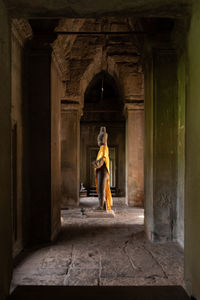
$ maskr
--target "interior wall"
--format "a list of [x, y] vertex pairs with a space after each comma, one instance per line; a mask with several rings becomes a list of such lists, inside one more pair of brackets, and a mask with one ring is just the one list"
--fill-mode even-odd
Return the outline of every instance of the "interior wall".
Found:
[[27, 76], [28, 72], [28, 54], [27, 49], [25, 43], [23, 50], [23, 58], [22, 56], [23, 63], [22, 78], [23, 76], [22, 85], [22, 104], [21, 108], [22, 120], [22, 139], [23, 147], [22, 151], [23, 155], [22, 168], [22, 231], [23, 247], [28, 246], [30, 239], [30, 221], [31, 217], [30, 202], [31, 195], [30, 184], [30, 144], [29, 146], [30, 140], [30, 124], [29, 99], [28, 95], [29, 91], [29, 77]]
[[157, 239], [174, 239], [175, 235], [177, 214], [176, 210], [177, 194], [177, 161], [178, 157], [177, 148], [178, 142], [177, 138], [178, 132], [178, 106], [177, 63], [176, 53], [172, 50], [157, 50], [154, 54], [154, 232], [153, 234], [155, 239], [160, 238]]
[[0, 275], [0, 299], [4, 300], [9, 292], [12, 269], [12, 245], [11, 200], [11, 119], [10, 115], [11, 109], [11, 49], [10, 41], [11, 43], [10, 28], [10, 21], [2, 0], [0, 0], [0, 71], [1, 69], [0, 76], [1, 77], [0, 84], [0, 93], [1, 97], [0, 104], [0, 134], [1, 138], [0, 147], [0, 219], [0, 236], [1, 240], [0, 255], [0, 264], [1, 268]]
[[27, 46], [27, 58], [28, 96], [27, 100], [28, 104], [28, 125], [29, 129], [28, 134], [29, 167], [30, 189], [30, 194], [29, 207], [25, 208], [30, 210], [28, 231], [29, 239], [29, 244], [40, 244], [54, 239], [60, 229], [60, 162], [60, 104], [61, 82], [54, 63], [52, 60], [52, 49], [50, 44], [55, 36], [45, 35], [41, 42], [40, 37], [35, 33], [33, 38]]
[[29, 243], [38, 243], [50, 240], [51, 230], [51, 162], [50, 143], [51, 139], [50, 98], [50, 54], [49, 50], [44, 51], [32, 48], [28, 57], [29, 65], [28, 75], [29, 80], [29, 90], [28, 94], [29, 110], [29, 123], [30, 127], [29, 136], [29, 145], [30, 183], [30, 222]]
[[185, 185], [185, 105], [186, 87], [185, 80], [186, 82], [185, 63], [185, 52], [179, 54], [178, 61], [178, 167], [177, 198], [177, 209], [176, 234], [176, 238], [179, 244], [184, 248], [184, 201], [185, 195], [184, 197]]
[[144, 71], [145, 79], [145, 93], [144, 110], [145, 114], [144, 131], [144, 196], [144, 203], [145, 211], [144, 209], [145, 217], [144, 221], [145, 227], [145, 231], [149, 239], [152, 239], [152, 233], [154, 229], [153, 218], [153, 126], [154, 122], [153, 121], [154, 117], [153, 112], [154, 114], [153, 105], [153, 60], [151, 51], [150, 49], [148, 54], [147, 52], [145, 63], [145, 73]]
[[[168, 49], [155, 49], [149, 58], [153, 63], [147, 62], [146, 73], [147, 71], [145, 84], [146, 90], [145, 94], [147, 98], [145, 101], [145, 118], [147, 123], [145, 125], [146, 130], [145, 137], [145, 155], [148, 155], [145, 159], [145, 175], [151, 177], [146, 177], [145, 190], [145, 217], [146, 215], [145, 226], [148, 237], [155, 241], [174, 240], [176, 235], [177, 207], [177, 175], [178, 155], [177, 151], [178, 135], [178, 96], [177, 73], [177, 59], [175, 51]], [[147, 92], [151, 93], [148, 96]]]
[[200, 128], [200, 41], [199, 37], [200, 33], [200, 2], [196, 0], [194, 4], [190, 28], [188, 35], [188, 52], [187, 56], [188, 60], [187, 77], [188, 81], [187, 86], [186, 115], [186, 164], [185, 199], [185, 278], [188, 290], [196, 299], [200, 299], [200, 261], [199, 257], [200, 249], [200, 186]]
[[[21, 45], [13, 33], [12, 35], [12, 48], [11, 59], [12, 57], [11, 74], [12, 78], [11, 79], [12, 83], [11, 90], [11, 96], [12, 106], [11, 110], [12, 134], [13, 135], [16, 129], [16, 157], [12, 157], [13, 163], [17, 164], [16, 165], [16, 171], [14, 175], [16, 178], [16, 182], [11, 184], [16, 184], [14, 191], [12, 188], [12, 208], [13, 226], [15, 229], [13, 236], [13, 256], [16, 256], [22, 249], [22, 168], [23, 146], [22, 123], [22, 99], [23, 95], [22, 86], [22, 73], [23, 75], [22, 66], [22, 58], [23, 50]], [[12, 149], [14, 146], [12, 144]], [[16, 159], [16, 162], [13, 161]]]
[[55, 64], [52, 59], [51, 66], [51, 223], [52, 221], [51, 237], [52, 241], [58, 233], [61, 225], [60, 220], [61, 191], [61, 144], [60, 140], [61, 120], [61, 107], [60, 103], [62, 92], [62, 83], [59, 77], [58, 71]]
[[126, 116], [126, 203], [131, 206], [140, 207], [144, 207], [144, 108], [143, 104], [125, 104]]
[[85, 187], [89, 190], [89, 185], [90, 181], [89, 172], [90, 165], [89, 164], [89, 147], [98, 147], [97, 142], [97, 138], [101, 126], [105, 126], [108, 133], [108, 147], [116, 147], [117, 162], [116, 179], [117, 188], [119, 188], [118, 196], [125, 197], [125, 122], [114, 122], [109, 123], [107, 122], [94, 124], [81, 122], [80, 133], [81, 139], [80, 146], [81, 144], [80, 159], [80, 178], [81, 182], [83, 182]]
[[69, 101], [69, 103], [61, 104], [61, 195], [62, 193], [61, 206], [62, 208], [66, 208], [70, 206], [79, 206], [80, 178], [80, 109], [79, 104], [74, 104]]

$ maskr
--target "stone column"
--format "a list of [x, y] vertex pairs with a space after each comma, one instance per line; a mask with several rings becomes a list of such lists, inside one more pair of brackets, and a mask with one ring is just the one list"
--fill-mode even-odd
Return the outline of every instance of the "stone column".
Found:
[[12, 275], [12, 234], [11, 205], [11, 116], [11, 50], [10, 43], [11, 39], [9, 18], [3, 2], [0, 0], [0, 71], [0, 112], [0, 135], [1, 139], [0, 144], [0, 234], [1, 238], [0, 257], [0, 264], [1, 268], [0, 277], [0, 299], [5, 300], [9, 294], [9, 288]]
[[28, 113], [29, 117], [28, 121], [29, 129], [29, 152], [30, 192], [30, 204], [26, 203], [26, 215], [29, 208], [30, 210], [30, 215], [27, 221], [29, 221], [30, 230], [27, 230], [29, 241], [29, 243], [41, 243], [52, 240], [55, 237], [59, 230], [60, 222], [59, 214], [57, 214], [57, 223], [54, 219], [54, 215], [55, 209], [52, 196], [57, 187], [55, 185], [55, 178], [57, 171], [52, 163], [52, 159], [56, 154], [55, 152], [56, 148], [52, 146], [55, 141], [53, 136], [56, 119], [53, 117], [52, 110], [55, 99], [51, 95], [52, 76], [51, 71], [51, 57], [52, 51], [51, 44], [55, 38], [55, 36], [52, 31], [52, 34], [45, 34], [41, 36], [34, 33], [34, 38], [27, 44], [28, 62]]
[[79, 103], [70, 103], [70, 101], [65, 100], [61, 102], [61, 109], [62, 113], [61, 120], [61, 177], [62, 181], [61, 190], [62, 195], [61, 206], [63, 208], [70, 206], [79, 206], [80, 176], [80, 123], [81, 111]]
[[23, 234], [23, 223], [24, 197], [25, 199], [24, 187], [26, 184], [24, 180], [26, 163], [25, 159], [24, 146], [26, 142], [26, 134], [27, 126], [24, 125], [24, 120], [27, 113], [24, 113], [25, 103], [25, 95], [24, 68], [25, 46], [27, 40], [31, 39], [32, 35], [32, 30], [28, 21], [24, 19], [13, 19], [11, 29], [11, 54], [12, 58], [11, 71], [11, 100], [12, 106], [11, 113], [12, 135], [12, 207], [13, 229], [13, 255], [14, 257], [21, 252], [25, 243], [25, 238]]
[[199, 236], [200, 228], [200, 183], [199, 185], [200, 177], [200, 116], [200, 86], [199, 82], [200, 74], [200, 62], [199, 58], [200, 44], [199, 36], [200, 30], [200, 1], [194, 1], [192, 18], [189, 32], [187, 38], [187, 50], [188, 48], [187, 57], [187, 82], [186, 121], [186, 161], [185, 168], [186, 166], [185, 189], [185, 246], [184, 250], [185, 264], [185, 272], [184, 276], [186, 284], [187, 290], [193, 297], [193, 299], [200, 299], [200, 262], [199, 258], [200, 248], [200, 234]]
[[145, 68], [145, 158], [145, 226], [148, 237], [154, 241], [158, 241], [173, 240], [176, 232], [176, 216], [177, 194], [177, 148], [178, 138], [178, 98], [177, 75], [177, 64], [176, 53], [172, 50], [154, 50], [151, 57], [149, 55]]
[[126, 127], [126, 204], [133, 206], [142, 207], [144, 200], [144, 104], [130, 103], [125, 103]]

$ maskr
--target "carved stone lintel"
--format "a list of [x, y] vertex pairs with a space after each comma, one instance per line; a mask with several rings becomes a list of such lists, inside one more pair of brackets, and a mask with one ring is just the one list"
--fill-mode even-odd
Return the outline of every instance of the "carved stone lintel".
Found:
[[134, 110], [134, 111], [137, 110], [144, 110], [144, 102], [139, 102], [139, 101], [137, 102], [129, 103], [125, 103], [124, 106], [124, 115], [127, 116], [128, 112]]
[[61, 112], [63, 113], [71, 111], [76, 111], [78, 112], [80, 117], [81, 117], [83, 113], [83, 109], [82, 108], [78, 102], [76, 103], [72, 101], [68, 100], [70, 101], [65, 100], [64, 103], [62, 100], [61, 103]]
[[23, 47], [26, 40], [28, 40], [32, 39], [33, 34], [32, 29], [28, 21], [29, 20], [23, 19], [14, 19], [13, 18], [11, 27], [12, 29], [12, 33], [22, 47]]
[[[56, 40], [51, 45], [53, 50], [52, 57], [58, 71], [60, 79], [64, 82], [70, 80], [69, 57], [73, 46], [77, 38], [77, 35], [67, 35], [63, 36], [58, 36]], [[85, 19], [71, 19], [65, 18], [67, 19], [61, 19], [55, 31], [70, 31], [72, 27], [74, 31], [79, 31], [80, 29], [83, 25], [85, 21]]]
[[69, 80], [69, 72], [68, 61], [64, 59], [64, 55], [63, 57], [59, 55], [55, 52], [55, 48], [52, 53], [52, 60], [54, 63], [58, 72], [59, 78], [62, 79], [60, 80], [64, 82], [68, 80]]

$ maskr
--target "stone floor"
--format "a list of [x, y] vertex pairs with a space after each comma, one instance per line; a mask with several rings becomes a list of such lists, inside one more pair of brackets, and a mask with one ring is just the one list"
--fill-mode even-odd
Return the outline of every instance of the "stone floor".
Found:
[[57, 241], [50, 245], [43, 246], [42, 248], [29, 250], [24, 253], [24, 258], [15, 269], [13, 274], [12, 287], [19, 285], [50, 285], [73, 286], [79, 285], [100, 286], [111, 286], [154, 285], [180, 285], [184, 286], [183, 279], [183, 250], [175, 243], [152, 243], [145, 238], [144, 229], [144, 210], [125, 206], [123, 198], [114, 198], [114, 206], [115, 218], [88, 218], [85, 214], [98, 204], [96, 198], [85, 198], [81, 200], [81, 208], [71, 208], [62, 211], [62, 231]]

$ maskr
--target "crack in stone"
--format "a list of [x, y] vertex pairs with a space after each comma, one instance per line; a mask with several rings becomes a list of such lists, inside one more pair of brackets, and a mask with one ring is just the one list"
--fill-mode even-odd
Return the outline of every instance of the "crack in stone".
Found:
[[71, 252], [70, 257], [70, 261], [67, 268], [65, 275], [64, 281], [64, 285], [67, 285], [67, 282], [69, 278], [71, 269], [73, 268], [74, 260], [74, 245], [72, 244]]
[[134, 271], [138, 269], [135, 265], [131, 257], [128, 252], [127, 248], [128, 248], [129, 241], [128, 239], [125, 243], [124, 247], [123, 245], [123, 250], [124, 252], [127, 256], [132, 267], [132, 268]]
[[101, 286], [101, 278], [102, 268], [102, 264], [101, 255], [99, 255], [99, 269], [98, 280], [97, 285], [100, 286]]
[[164, 278], [168, 279], [168, 276], [164, 269], [162, 265], [156, 258], [152, 252], [152, 251], [146, 248], [144, 244], [142, 247], [148, 254], [150, 254], [153, 259], [156, 263], [161, 269], [164, 275]]
[[151, 279], [155, 280], [156, 276], [157, 278], [161, 278], [163, 277], [157, 274], [151, 274], [153, 275], [145, 276], [145, 279]]

